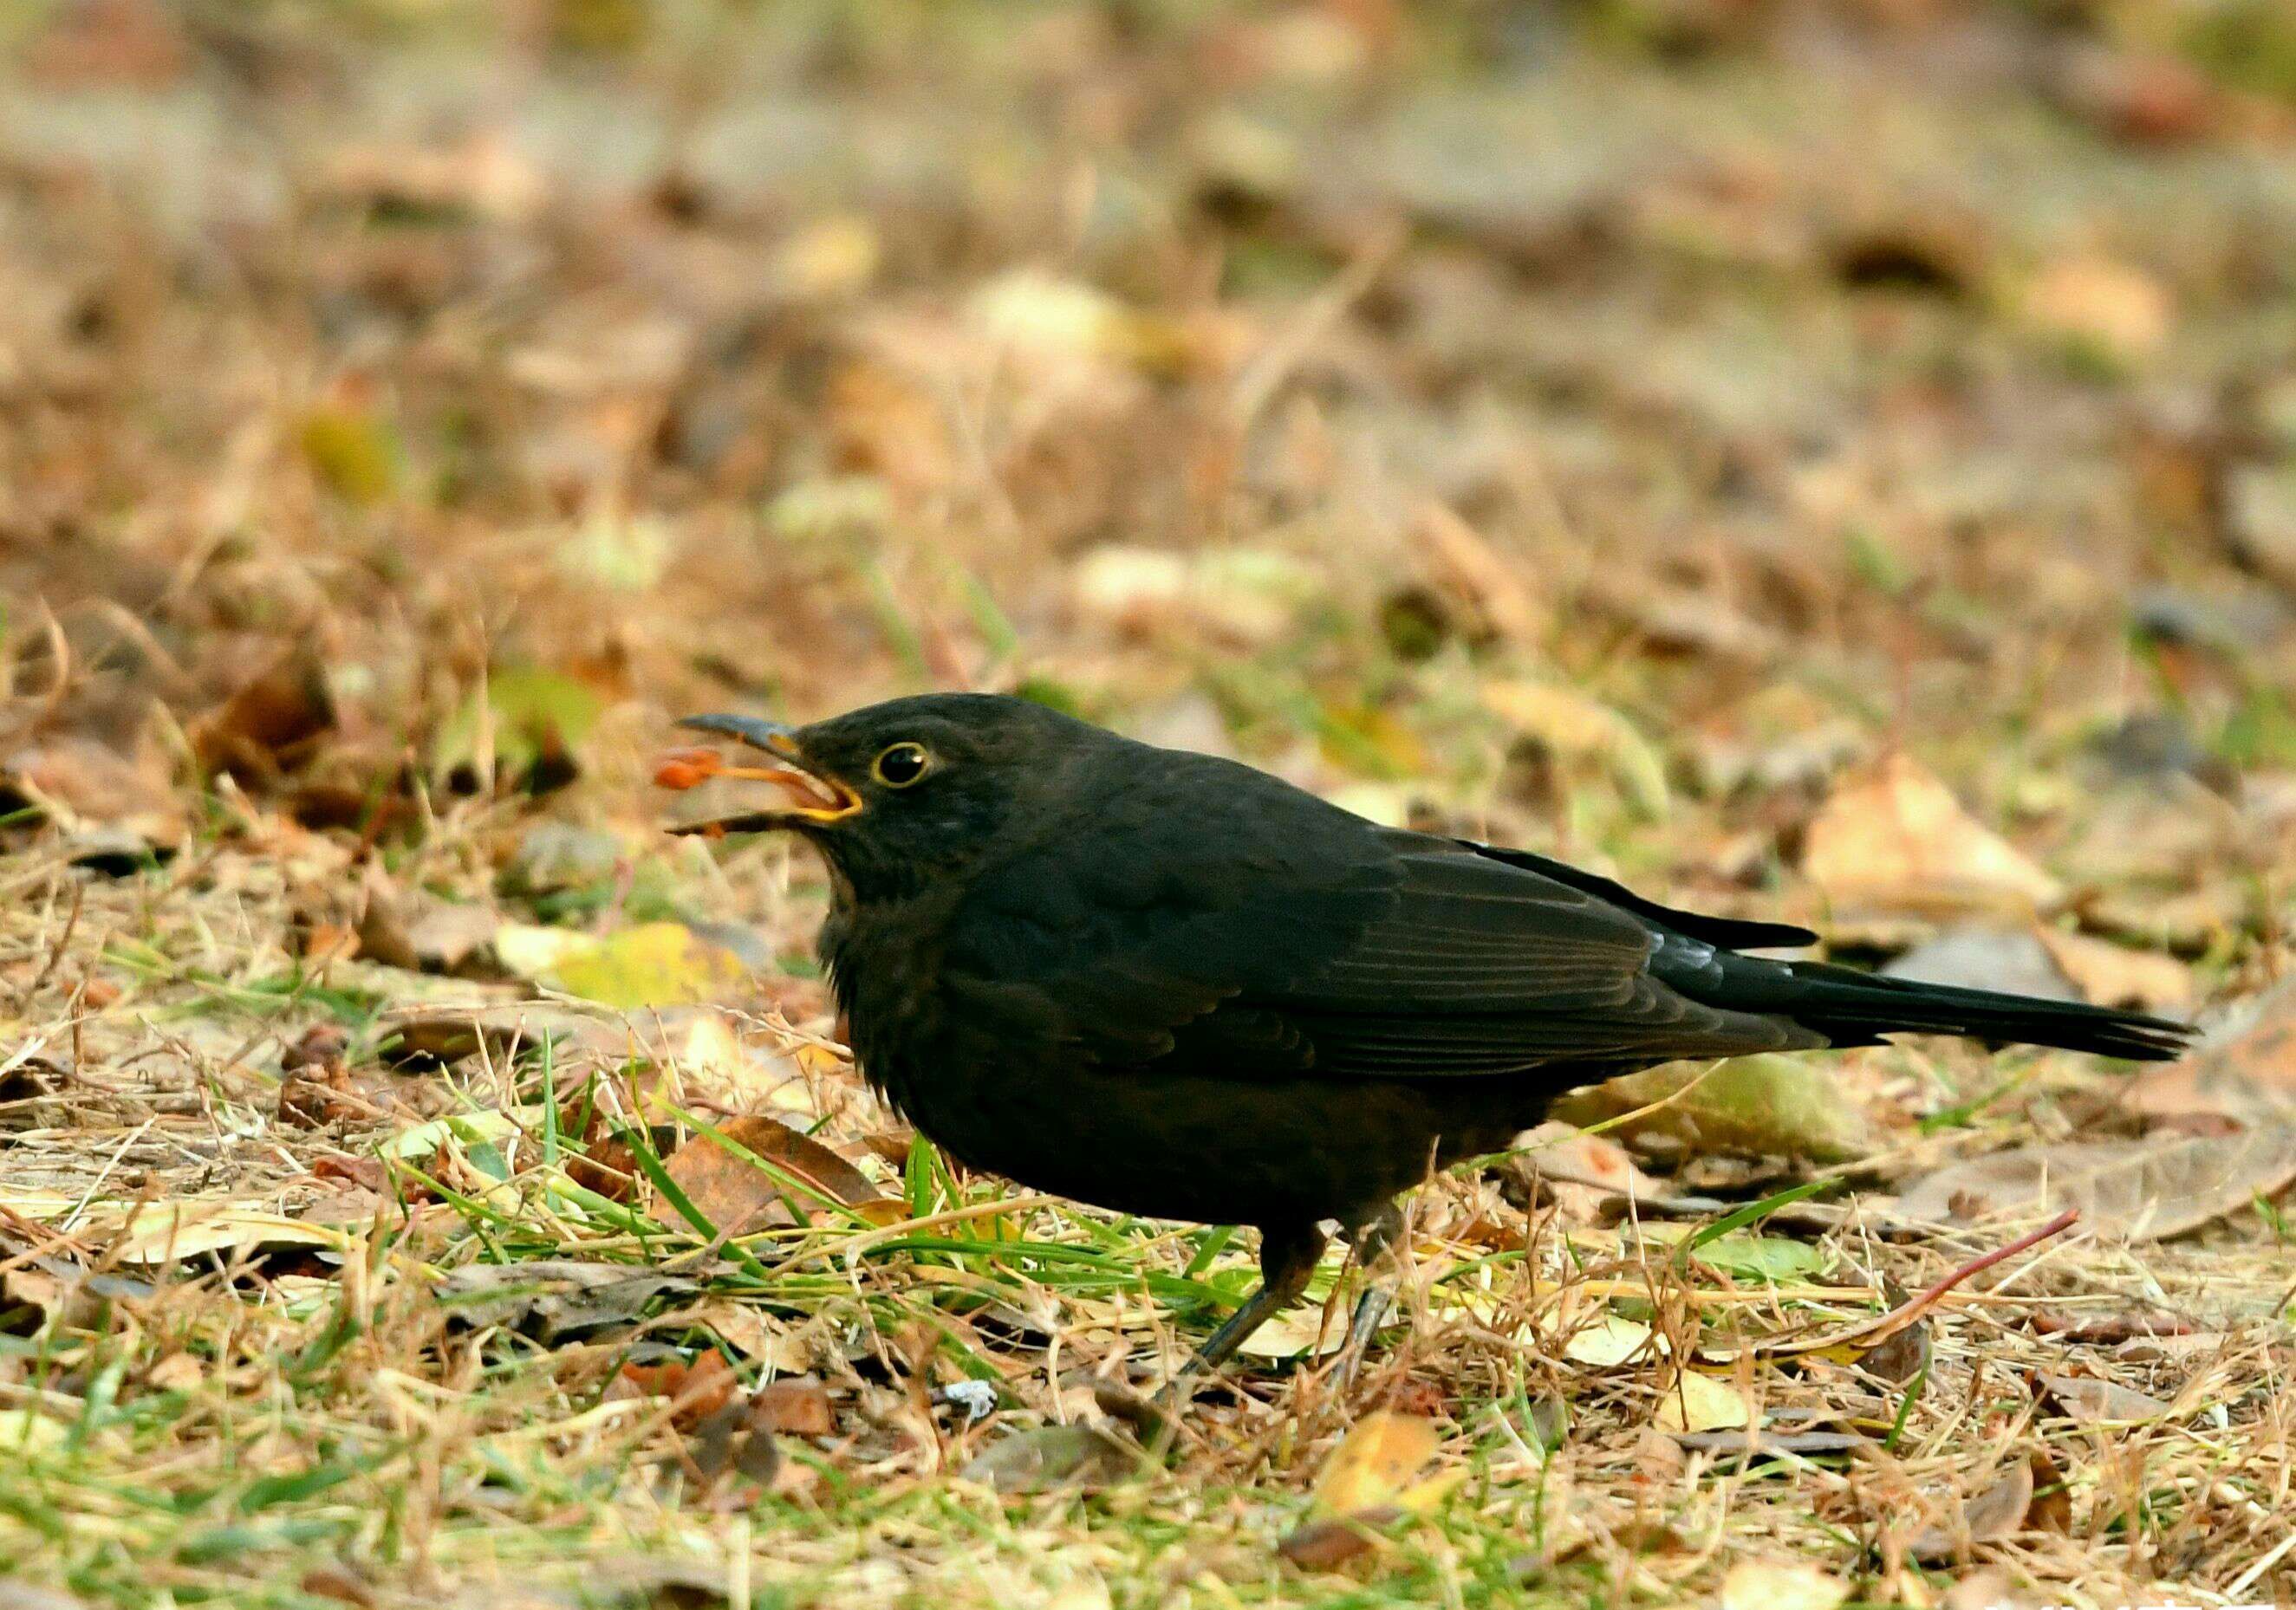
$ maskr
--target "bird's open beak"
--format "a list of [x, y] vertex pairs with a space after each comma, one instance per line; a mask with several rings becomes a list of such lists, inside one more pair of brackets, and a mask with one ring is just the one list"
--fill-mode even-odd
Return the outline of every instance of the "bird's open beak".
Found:
[[863, 807], [862, 797], [849, 786], [812, 766], [803, 756], [792, 728], [782, 723], [727, 714], [702, 714], [679, 719], [680, 727], [730, 738], [772, 756], [777, 764], [763, 766], [712, 765], [707, 775], [767, 781], [783, 789], [786, 802], [777, 807], [675, 826], [672, 833], [710, 835], [771, 830], [805, 823], [830, 823], [857, 813]]

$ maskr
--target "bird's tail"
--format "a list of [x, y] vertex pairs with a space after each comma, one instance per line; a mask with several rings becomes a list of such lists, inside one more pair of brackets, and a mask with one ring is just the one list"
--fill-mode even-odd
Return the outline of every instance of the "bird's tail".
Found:
[[1784, 996], [1773, 1007], [1823, 1034], [1835, 1046], [1876, 1043], [1882, 1036], [1901, 1033], [1945, 1034], [1995, 1042], [2046, 1046], [2136, 1060], [2167, 1060], [2183, 1053], [2194, 1036], [2190, 1026], [2144, 1013], [1873, 975], [1825, 963], [1797, 961], [1782, 964], [1791, 980], [1772, 985]]

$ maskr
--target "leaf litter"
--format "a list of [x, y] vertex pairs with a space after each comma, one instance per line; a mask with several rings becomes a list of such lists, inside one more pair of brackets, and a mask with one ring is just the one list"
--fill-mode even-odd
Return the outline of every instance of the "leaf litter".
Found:
[[[479, 1603], [593, 1592], [802, 1603], [1319, 1602], [1334, 1571], [1398, 1600], [1933, 1603], [1943, 1572], [1992, 1571], [2043, 1597], [2117, 1603], [2169, 1583], [2237, 1600], [2287, 1586], [2285, 904], [2296, 665], [2283, 554], [2290, 387], [2255, 334], [2296, 220], [2262, 176], [2285, 164], [2285, 92], [2105, 8], [2072, 29], [1948, 4], [1931, 55], [1866, 18], [1809, 73], [1805, 20], [1688, 6], [1541, 37], [1382, 5], [890, 18], [562, 4], [506, 29], [460, 4], [309, 32], [285, 13], [186, 22], [144, 4], [43, 11], [12, 63], [6, 183], [42, 225], [0, 244], [8, 496], [0, 515], [0, 1410], [13, 1453], [0, 1575], [65, 1603]], [[1021, 1197], [913, 1142], [855, 1074], [806, 947], [828, 892], [785, 846], [668, 841], [647, 760], [687, 709], [812, 714], [925, 684], [1008, 688], [1275, 770], [1382, 818], [1550, 849], [1702, 910], [1808, 920], [1862, 962], [1952, 941], [1962, 969], [2220, 1023], [2206, 1050], [2133, 1078], [2062, 1056], [1925, 1043], [1655, 1074], [1574, 1106], [1505, 1167], [1440, 1181], [1414, 1203], [1398, 1325], [1343, 1397], [1325, 1356], [1350, 1289], [1337, 1257], [1254, 1361], [1201, 1393], [1160, 1467], [1113, 1422], [1249, 1289], [1250, 1240]], [[431, 50], [512, 62], [549, 90], [511, 118], [423, 63]], [[94, 138], [90, 86], [155, 119], [151, 142]]]

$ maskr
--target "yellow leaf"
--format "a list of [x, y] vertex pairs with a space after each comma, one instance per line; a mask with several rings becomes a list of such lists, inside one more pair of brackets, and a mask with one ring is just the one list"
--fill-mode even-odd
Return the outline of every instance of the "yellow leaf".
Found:
[[1240, 1344], [1239, 1351], [1250, 1356], [1270, 1360], [1291, 1360], [1305, 1355], [1324, 1356], [1335, 1352], [1345, 1343], [1345, 1324], [1324, 1325], [1324, 1311], [1318, 1304], [1278, 1314], [1258, 1328]]
[[1566, 1359], [1596, 1368], [1617, 1368], [1636, 1359], [1646, 1361], [1667, 1349], [1664, 1338], [1654, 1334], [1650, 1326], [1616, 1315], [1607, 1314], [1576, 1331], [1564, 1342], [1562, 1351]]
[[70, 1436], [71, 1427], [61, 1421], [27, 1408], [0, 1410], [0, 1451], [45, 1451], [61, 1447]]
[[322, 407], [307, 415], [301, 425], [300, 445], [307, 462], [329, 490], [347, 502], [361, 505], [375, 504], [390, 495], [397, 479], [399, 456], [398, 445], [388, 427], [367, 413], [344, 407]]
[[1439, 1440], [1431, 1419], [1378, 1410], [1356, 1422], [1327, 1461], [1316, 1483], [1312, 1504], [1318, 1512], [1335, 1516], [1354, 1514], [1396, 1501], [1435, 1453]]
[[775, 247], [767, 260], [767, 273], [784, 292], [798, 298], [824, 299], [851, 295], [865, 289], [877, 274], [883, 253], [875, 226], [861, 214], [841, 214], [824, 218], [804, 226]]
[[1904, 910], [1932, 911], [2003, 906], [2027, 908], [2056, 904], [2063, 892], [2056, 879], [1965, 812], [1945, 784], [1903, 756], [1892, 756], [1869, 772], [1838, 788], [1807, 829], [1802, 870], [1832, 901]]
[[545, 980], [569, 993], [620, 1009], [706, 1002], [739, 991], [749, 982], [749, 968], [730, 951], [704, 940], [678, 922], [659, 922], [635, 926], [562, 956], [545, 972]]
[[1750, 1424], [1751, 1418], [1748, 1405], [1735, 1389], [1728, 1384], [1693, 1370], [1683, 1370], [1662, 1399], [1655, 1418], [1660, 1429], [1686, 1433], [1742, 1428]]
[[1576, 691], [1556, 685], [1524, 681], [1496, 681], [1484, 686], [1484, 704], [1521, 735], [1536, 740], [1562, 759], [1584, 758], [1603, 768], [1616, 782], [1628, 803], [1645, 816], [1662, 815], [1669, 801], [1664, 762], [1647, 739], [1622, 714]]
[[[228, 1203], [184, 1202], [147, 1205], [121, 1218], [111, 1249], [120, 1261], [144, 1264], [183, 1260], [217, 1251], [247, 1249], [260, 1246], [302, 1246], [340, 1249], [348, 1245], [348, 1237], [340, 1230]], [[106, 1221], [101, 1210], [83, 1222], [83, 1233]]]
[[1733, 1565], [1726, 1576], [1720, 1594], [1721, 1610], [1833, 1610], [1849, 1597], [1849, 1586], [1817, 1568], [1799, 1562], [1742, 1559]]

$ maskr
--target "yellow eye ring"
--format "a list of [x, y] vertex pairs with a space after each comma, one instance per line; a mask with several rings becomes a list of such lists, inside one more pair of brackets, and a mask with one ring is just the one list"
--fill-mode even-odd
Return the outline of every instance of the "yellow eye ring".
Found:
[[914, 742], [900, 742], [890, 746], [878, 756], [872, 764], [872, 775], [881, 784], [896, 789], [907, 788], [921, 780], [931, 769], [931, 756], [922, 745]]

